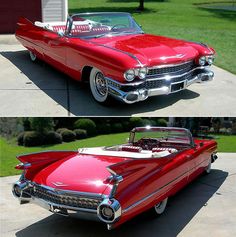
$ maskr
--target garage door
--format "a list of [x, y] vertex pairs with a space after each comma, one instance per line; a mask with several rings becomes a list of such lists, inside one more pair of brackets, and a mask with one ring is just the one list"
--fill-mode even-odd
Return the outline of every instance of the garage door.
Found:
[[20, 16], [24, 16], [32, 21], [39, 20], [40, 22], [42, 18], [41, 13], [41, 0], [0, 0], [1, 1], [0, 6], [0, 33], [14, 33], [15, 31], [17, 21]]

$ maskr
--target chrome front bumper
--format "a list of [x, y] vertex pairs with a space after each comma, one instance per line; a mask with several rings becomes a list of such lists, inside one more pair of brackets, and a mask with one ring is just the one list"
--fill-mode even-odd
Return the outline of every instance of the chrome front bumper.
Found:
[[[105, 196], [106, 195], [95, 194], [97, 196], [102, 197], [100, 203], [95, 210], [87, 207], [83, 208], [74, 206], [66, 205], [53, 201], [54, 200], [52, 197], [52, 201], [47, 200], [34, 196], [33, 190], [36, 184], [27, 180], [21, 179], [14, 183], [12, 188], [12, 192], [15, 197], [19, 199], [20, 204], [24, 204], [31, 203], [38, 205], [47, 210], [55, 214], [83, 219], [87, 220], [100, 221], [106, 223], [109, 230], [112, 229], [114, 223], [120, 219], [121, 215], [121, 207], [118, 201], [111, 197]], [[77, 192], [73, 191], [67, 191], [54, 189], [50, 187], [44, 186], [36, 185], [42, 187], [48, 191], [49, 195], [61, 195], [64, 193], [68, 198], [68, 195], [72, 194], [71, 197], [78, 197], [84, 199], [94, 197], [94, 194], [86, 193]], [[107, 216], [104, 216], [103, 208], [109, 208], [113, 211], [113, 215], [111, 219], [107, 219]]]
[[[109, 94], [117, 99], [129, 104], [145, 100], [149, 97], [153, 96], [162, 95], [166, 95], [178, 92], [185, 89], [189, 86], [194, 83], [203, 83], [212, 80], [214, 76], [213, 72], [205, 68], [201, 67], [202, 68], [197, 68], [191, 71], [191, 74], [194, 70], [195, 74], [191, 78], [182, 80], [182, 77], [187, 75], [190, 72], [180, 75], [176, 75], [172, 76], [168, 75], [160, 78], [149, 78], [145, 81], [141, 81], [132, 83], [120, 83], [110, 78], [106, 78], [109, 90]], [[167, 85], [161, 87], [153, 88], [146, 88], [145, 85], [146, 82], [158, 81], [165, 80]]]

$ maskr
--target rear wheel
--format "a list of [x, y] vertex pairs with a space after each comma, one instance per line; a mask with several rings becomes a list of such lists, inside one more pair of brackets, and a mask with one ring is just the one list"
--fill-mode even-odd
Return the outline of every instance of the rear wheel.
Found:
[[211, 161], [211, 159], [208, 165], [205, 170], [205, 173], [208, 174], [211, 172], [211, 163], [212, 165]]
[[103, 74], [99, 69], [95, 68], [94, 67], [91, 71], [89, 80], [91, 92], [93, 96], [96, 101], [103, 104], [107, 103], [110, 99], [110, 97], [108, 93], [108, 85], [106, 80]]
[[29, 53], [31, 61], [35, 62], [37, 59], [37, 57], [33, 52], [29, 51]]
[[165, 210], [168, 200], [168, 198], [165, 199], [154, 206], [154, 210], [157, 215], [161, 215]]

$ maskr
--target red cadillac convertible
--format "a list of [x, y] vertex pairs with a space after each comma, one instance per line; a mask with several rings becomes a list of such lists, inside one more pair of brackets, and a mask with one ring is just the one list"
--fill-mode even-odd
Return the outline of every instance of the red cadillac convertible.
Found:
[[217, 144], [214, 140], [205, 140], [193, 139], [190, 131], [182, 128], [138, 127], [131, 131], [128, 143], [109, 147], [84, 148], [77, 151], [51, 151], [22, 155], [17, 157], [22, 163], [15, 168], [23, 170], [21, 177], [13, 186], [12, 193], [19, 199], [21, 204], [30, 203], [35, 203], [54, 213], [65, 216], [72, 216], [89, 219], [96, 219], [107, 224], [108, 229], [114, 228], [135, 216], [149, 209], [158, 215], [164, 212], [168, 199], [202, 173], [210, 173], [211, 165], [217, 158], [216, 152]]
[[145, 34], [141, 28], [128, 13], [116, 13], [104, 12], [102, 13], [86, 13], [76, 14], [68, 18], [66, 22], [51, 22], [47, 23], [37, 22], [33, 23], [24, 18], [20, 18], [16, 34], [17, 39], [29, 50], [31, 60], [34, 61], [38, 58], [50, 64], [76, 80], [84, 82], [89, 82], [92, 95], [97, 102], [102, 103], [108, 102], [110, 97], [112, 96], [129, 104], [144, 100], [151, 96], [162, 95], [166, 95], [180, 91], [197, 82], [205, 82], [213, 79], [214, 73], [207, 68], [214, 62], [215, 50], [204, 44], [159, 36]]

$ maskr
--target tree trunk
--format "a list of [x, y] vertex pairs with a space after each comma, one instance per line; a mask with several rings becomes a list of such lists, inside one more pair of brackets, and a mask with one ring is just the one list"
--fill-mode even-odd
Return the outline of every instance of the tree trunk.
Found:
[[139, 3], [139, 5], [138, 10], [143, 11], [144, 9], [144, 0], [140, 0]]

